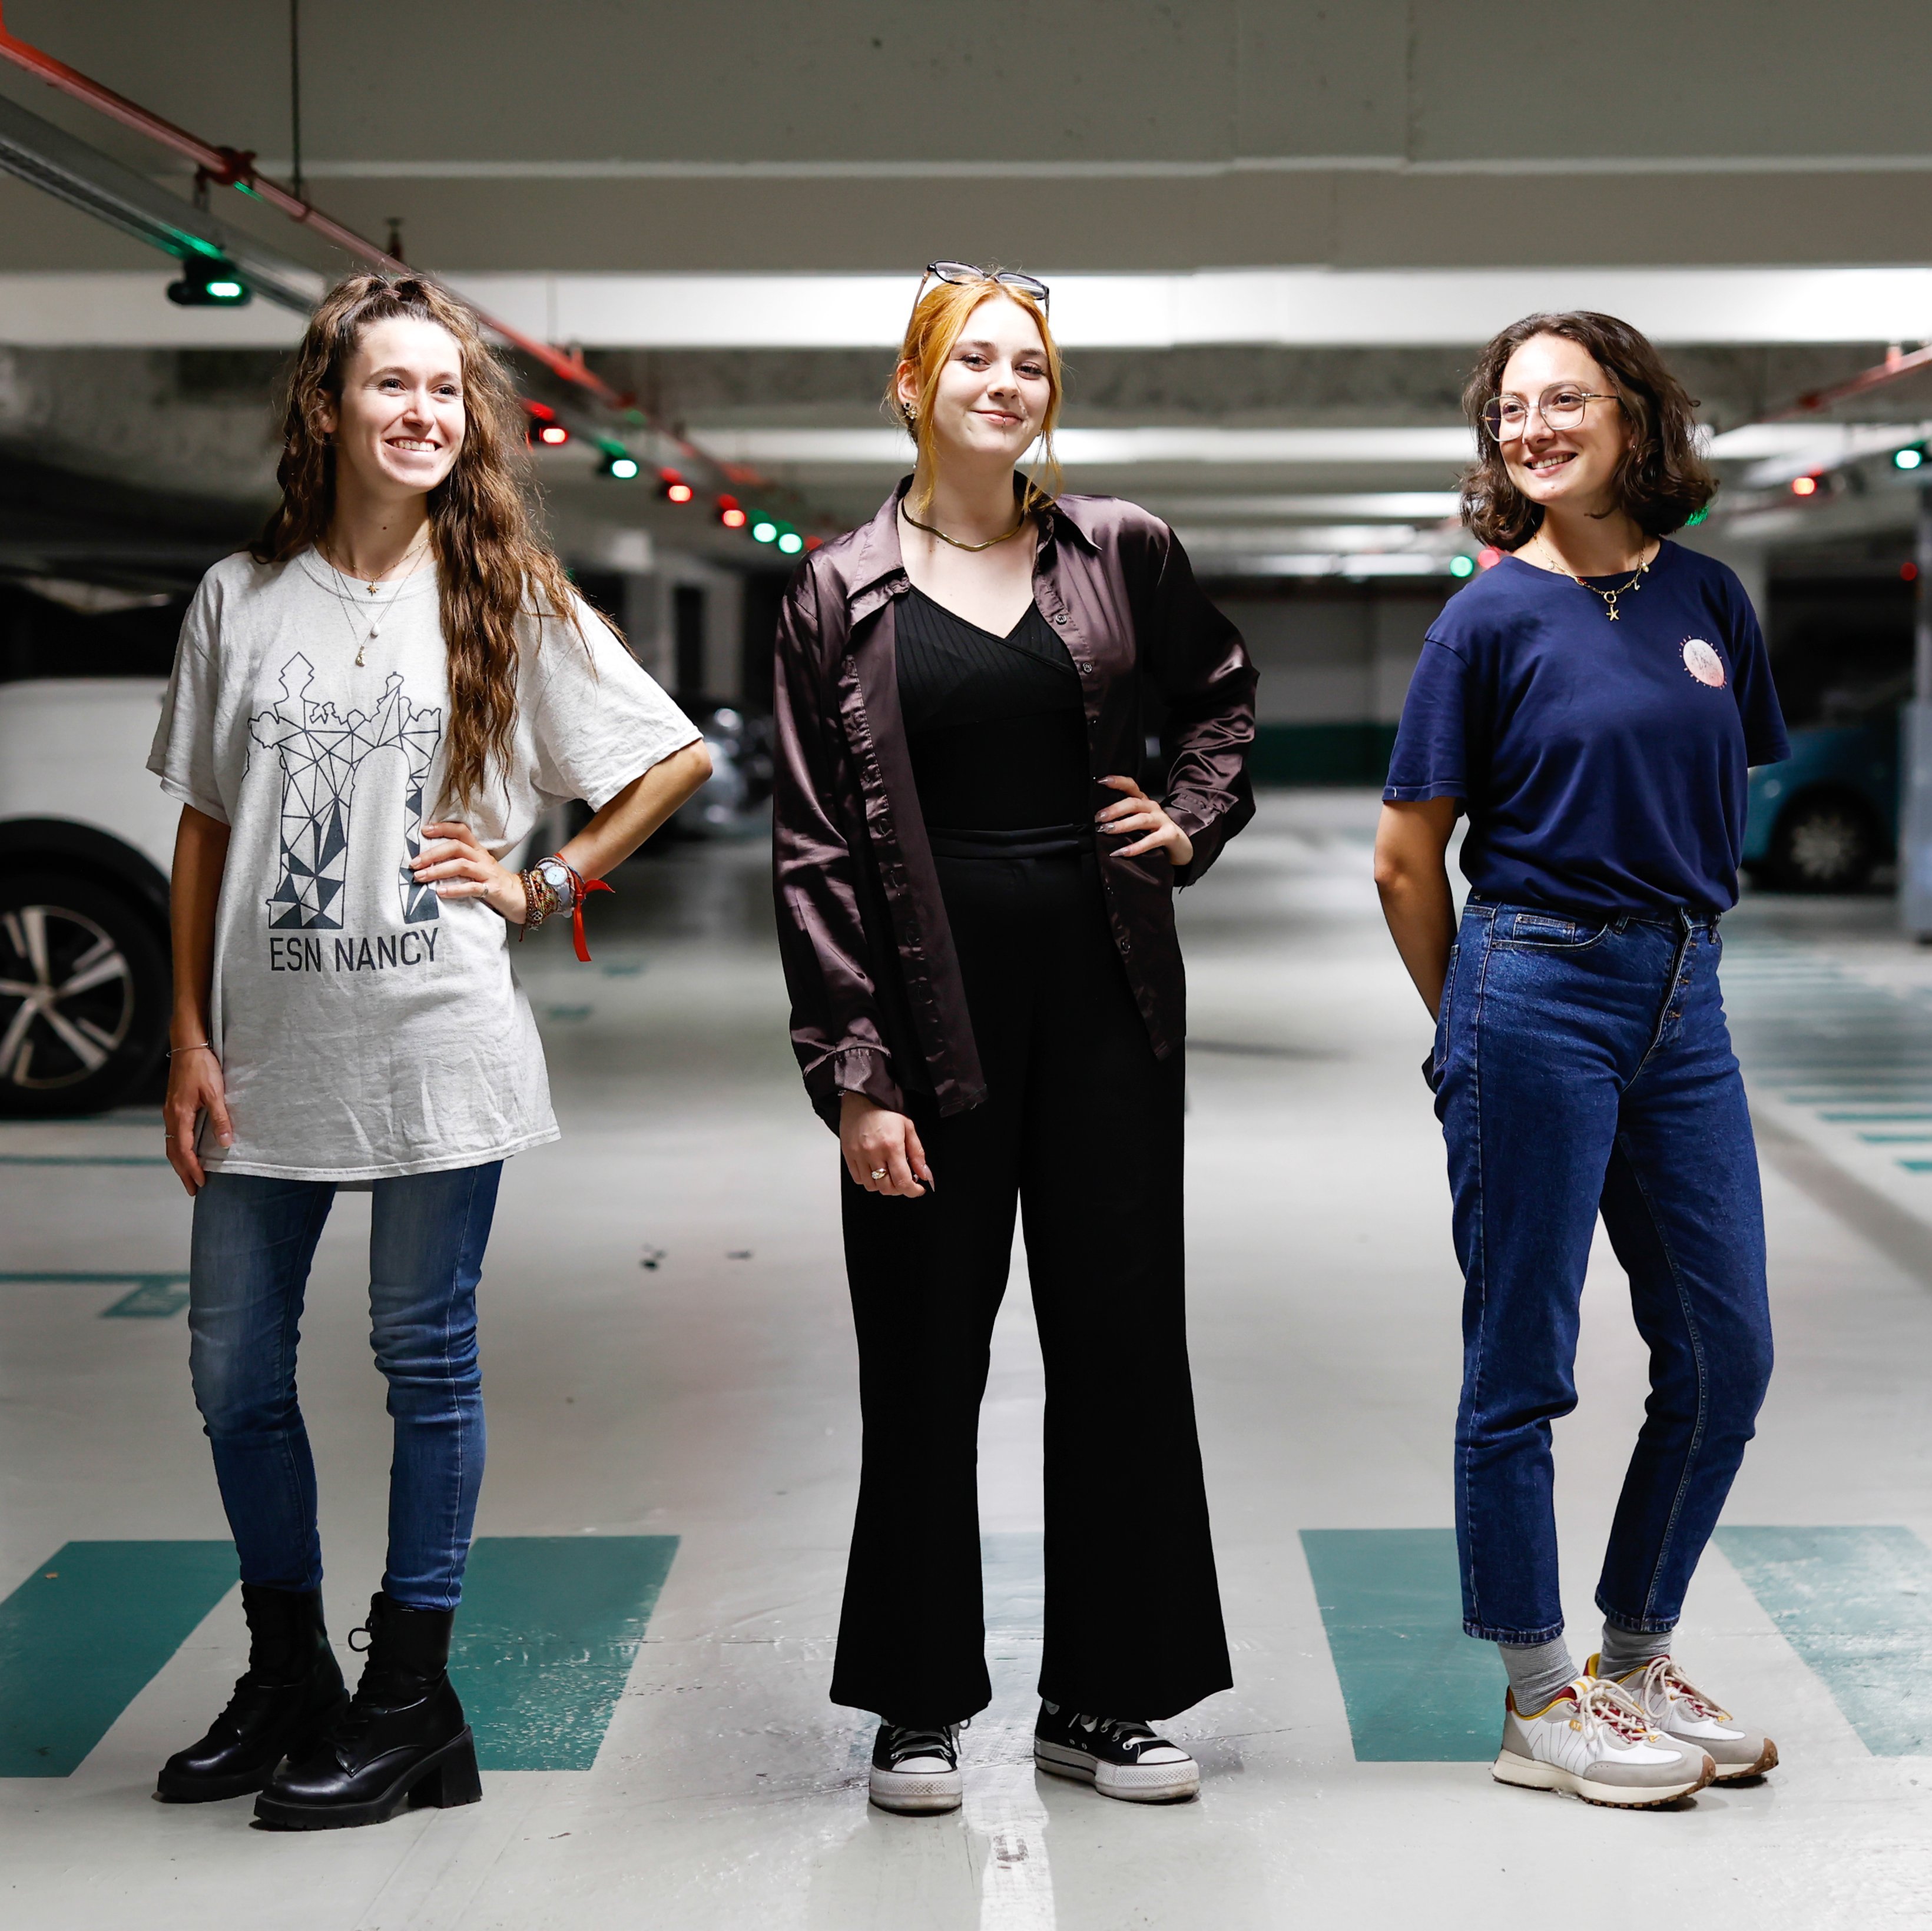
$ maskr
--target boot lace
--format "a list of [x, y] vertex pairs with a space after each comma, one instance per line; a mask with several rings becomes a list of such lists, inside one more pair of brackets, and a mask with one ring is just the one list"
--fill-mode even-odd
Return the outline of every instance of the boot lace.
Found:
[[1672, 1702], [1685, 1707], [1692, 1718], [1726, 1722], [1732, 1720], [1729, 1713], [1690, 1684], [1675, 1663], [1667, 1656], [1654, 1659], [1646, 1668], [1636, 1693], [1648, 1710], [1666, 1709]]

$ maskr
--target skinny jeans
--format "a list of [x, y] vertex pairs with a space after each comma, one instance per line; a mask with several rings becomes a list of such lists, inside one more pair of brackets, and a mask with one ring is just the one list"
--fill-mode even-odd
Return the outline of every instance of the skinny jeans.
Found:
[[1629, 1280], [1633, 1315], [1649, 1350], [1650, 1395], [1612, 1527], [1595, 1600], [1610, 1624], [1634, 1632], [1669, 1632], [1753, 1433], [1773, 1363], [1759, 1172], [1741, 1072], [1730, 1045], [1718, 981], [1720, 942], [1712, 918], [1586, 919], [1508, 904], [1472, 901], [1462, 920], [1436, 1031], [1437, 1110], [1447, 1140], [1456, 1250], [1465, 1276], [1463, 1384], [1456, 1430], [1455, 1489], [1466, 1631], [1471, 1636], [1518, 1646], [1553, 1640], [1562, 1631], [1550, 1424], [1576, 1406], [1574, 1367], [1583, 1280], [1598, 1213]]
[[[195, 1201], [191, 1246], [189, 1315], [191, 1378], [244, 1582], [284, 1591], [314, 1591], [322, 1581], [315, 1470], [296, 1387], [299, 1326], [312, 1258], [337, 1191], [333, 1183], [212, 1173]], [[484, 1462], [485, 1438], [477, 1345], [476, 1296], [502, 1170], [500, 1162], [371, 1183], [370, 1347], [386, 1381], [394, 1432], [384, 1593], [406, 1608], [448, 1610], [458, 1605]]]
[[1114, 943], [1091, 850], [1048, 856], [934, 856], [989, 1096], [970, 1111], [944, 1118], [921, 1096], [907, 1102], [938, 1186], [920, 1200], [878, 1195], [843, 1179], [844, 1243], [859, 1350], [865, 1446], [831, 1699], [898, 1721], [957, 1722], [988, 1705], [976, 1484], [977, 1432], [992, 1330], [1008, 1279], [1016, 1210], [1022, 1224], [1044, 1366], [1045, 1630], [1040, 1696], [1087, 1714], [1162, 1719], [1231, 1684], [1186, 1352], [1184, 1274], [1181, 1054], [1157, 1060]]

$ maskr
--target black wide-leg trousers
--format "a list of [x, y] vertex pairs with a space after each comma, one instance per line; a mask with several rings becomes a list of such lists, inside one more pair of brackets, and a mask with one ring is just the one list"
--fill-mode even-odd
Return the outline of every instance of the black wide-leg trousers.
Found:
[[1040, 1694], [1084, 1714], [1166, 1718], [1231, 1684], [1191, 1393], [1184, 1312], [1183, 1057], [1156, 1060], [1118, 956], [1090, 856], [942, 858], [937, 861], [989, 1096], [968, 1113], [942, 1120], [928, 1099], [908, 1102], [938, 1185], [922, 1200], [880, 1196], [843, 1180], [844, 1233], [860, 1360], [864, 1459], [831, 1699], [900, 1721], [956, 1722], [986, 1707], [992, 1693], [986, 1664], [976, 1483], [977, 1432], [992, 1329], [1008, 1278], [1016, 1208], [1021, 1214], [1045, 1373], [1045, 1642]]

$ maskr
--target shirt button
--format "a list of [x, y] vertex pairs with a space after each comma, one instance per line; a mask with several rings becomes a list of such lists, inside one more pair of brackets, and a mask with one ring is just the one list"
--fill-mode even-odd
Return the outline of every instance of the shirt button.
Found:
[[1067, 620], [1066, 614], [1063, 612], [1054, 615], [1052, 620], [1054, 624], [1064, 626]]

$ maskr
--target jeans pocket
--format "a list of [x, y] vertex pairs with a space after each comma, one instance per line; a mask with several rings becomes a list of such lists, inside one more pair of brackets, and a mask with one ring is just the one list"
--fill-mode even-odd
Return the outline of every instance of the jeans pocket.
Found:
[[1460, 949], [1460, 940], [1453, 943], [1448, 960], [1431, 1050], [1422, 1065], [1422, 1074], [1432, 1093], [1439, 1093], [1448, 1061], [1454, 987]]
[[1492, 923], [1492, 943], [1510, 949], [1567, 952], [1580, 950], [1598, 943], [1610, 929], [1610, 923], [1582, 921], [1560, 914], [1510, 908], [1498, 912]]

